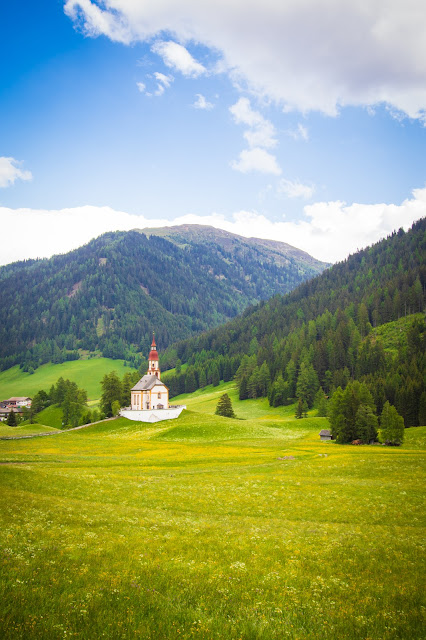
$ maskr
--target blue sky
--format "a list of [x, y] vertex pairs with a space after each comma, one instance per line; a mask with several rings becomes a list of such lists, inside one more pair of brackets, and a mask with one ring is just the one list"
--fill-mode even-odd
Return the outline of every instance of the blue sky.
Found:
[[306, 0], [301, 11], [297, 0], [270, 0], [248, 3], [237, 0], [180, 1], [95, 0], [41, 1], [3, 4], [0, 13], [2, 60], [0, 95], [0, 219], [21, 238], [18, 244], [5, 250], [1, 262], [67, 251], [108, 230], [191, 222], [217, 225], [239, 234], [267, 237], [291, 243], [324, 260], [337, 260], [426, 214], [426, 22], [423, 2], [391, 3], [372, 0], [367, 11], [351, 0]]

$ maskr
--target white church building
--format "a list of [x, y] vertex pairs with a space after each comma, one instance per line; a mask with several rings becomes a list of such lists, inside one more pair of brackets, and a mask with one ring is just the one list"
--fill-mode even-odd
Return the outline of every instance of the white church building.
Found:
[[169, 391], [167, 387], [161, 380], [161, 374], [159, 366], [159, 357], [154, 336], [151, 347], [148, 359], [148, 371], [131, 390], [131, 406], [120, 410], [120, 415], [129, 419], [145, 422], [154, 422], [176, 418], [180, 415], [185, 406], [169, 406]]

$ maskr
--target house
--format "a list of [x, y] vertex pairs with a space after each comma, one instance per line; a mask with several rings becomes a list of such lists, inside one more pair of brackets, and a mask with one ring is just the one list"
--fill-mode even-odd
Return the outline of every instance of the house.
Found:
[[155, 422], [177, 418], [185, 407], [184, 405], [175, 406], [169, 406], [169, 389], [161, 380], [161, 373], [159, 365], [159, 357], [154, 335], [148, 359], [148, 369], [147, 374], [143, 376], [131, 390], [131, 406], [120, 410], [120, 415], [129, 419], [145, 422]]
[[320, 431], [320, 437], [321, 441], [327, 441], [335, 439], [330, 430], [326, 429], [324, 429]]
[[12, 407], [30, 407], [33, 400], [29, 397], [12, 397], [5, 401], [5, 402], [7, 406]]
[[22, 412], [23, 414], [22, 408], [8, 407], [0, 407], [0, 420], [5, 421], [3, 420], [7, 420], [10, 414], [10, 413], [14, 413], [22, 417]]

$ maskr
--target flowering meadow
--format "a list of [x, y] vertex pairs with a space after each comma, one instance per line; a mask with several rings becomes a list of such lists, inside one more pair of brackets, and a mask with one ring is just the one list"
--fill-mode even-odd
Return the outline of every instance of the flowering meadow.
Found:
[[354, 446], [320, 442], [318, 433], [328, 420], [314, 417], [298, 420], [282, 411], [263, 415], [259, 404], [257, 417], [238, 421], [188, 409], [178, 420], [148, 425], [121, 418], [76, 431], [26, 440], [0, 441], [1, 588], [0, 637], [7, 639], [160, 639], [195, 638], [236, 640], [263, 639], [419, 639], [424, 637], [424, 479], [426, 427], [407, 429], [404, 447]]

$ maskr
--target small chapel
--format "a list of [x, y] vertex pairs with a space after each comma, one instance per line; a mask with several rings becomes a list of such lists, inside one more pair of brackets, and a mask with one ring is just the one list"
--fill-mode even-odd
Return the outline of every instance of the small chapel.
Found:
[[148, 371], [131, 390], [131, 411], [144, 411], [169, 409], [169, 390], [161, 380], [161, 374], [159, 366], [159, 357], [155, 340], [154, 334], [148, 359]]

